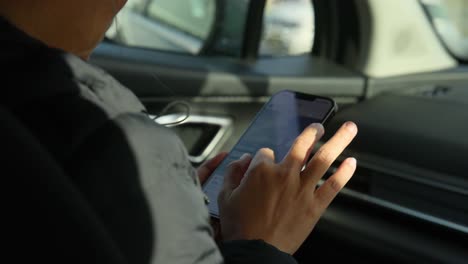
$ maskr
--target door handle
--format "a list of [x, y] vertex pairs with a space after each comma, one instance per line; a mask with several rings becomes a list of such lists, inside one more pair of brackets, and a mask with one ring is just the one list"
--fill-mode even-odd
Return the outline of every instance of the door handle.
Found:
[[202, 148], [196, 155], [189, 153], [189, 160], [193, 163], [200, 163], [206, 160], [213, 151], [221, 144], [226, 140], [231, 133], [232, 119], [228, 117], [213, 116], [199, 115], [191, 115], [187, 118], [185, 114], [169, 114], [156, 118], [150, 115], [150, 118], [154, 120], [157, 124], [170, 124], [166, 127], [180, 127], [193, 125], [199, 128], [204, 126], [212, 128], [214, 125], [217, 129], [212, 137]]

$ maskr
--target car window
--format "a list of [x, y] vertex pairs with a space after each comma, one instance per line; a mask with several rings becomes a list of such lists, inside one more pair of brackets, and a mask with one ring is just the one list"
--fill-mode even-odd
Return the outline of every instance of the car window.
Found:
[[[123, 45], [197, 55], [204, 49], [209, 49], [209, 54], [233, 56], [240, 56], [242, 48], [247, 13], [250, 0], [129, 0], [106, 33], [106, 38]], [[267, 0], [264, 17], [262, 35], [259, 52], [262, 56], [278, 56], [304, 54], [311, 51], [314, 37], [314, 11], [311, 0]]]
[[207, 38], [211, 30], [215, 17], [215, 0], [195, 0], [185, 1], [163, 0], [151, 0], [147, 10], [148, 17], [154, 21], [188, 34], [202, 40]]
[[184, 53], [196, 54], [200, 52], [208, 39], [213, 29], [215, 23], [217, 12], [219, 8], [217, 0], [129, 0], [126, 5], [121, 11], [114, 22], [106, 34], [106, 37], [121, 44], [132, 46], [140, 47]]
[[314, 35], [314, 10], [311, 0], [268, 0], [265, 9], [263, 25], [263, 33], [260, 48], [260, 55], [269, 56], [275, 56], [296, 55], [310, 52], [312, 50]]
[[468, 60], [468, 1], [464, 0], [420, 0], [434, 27], [441, 39], [452, 54], [461, 59]]

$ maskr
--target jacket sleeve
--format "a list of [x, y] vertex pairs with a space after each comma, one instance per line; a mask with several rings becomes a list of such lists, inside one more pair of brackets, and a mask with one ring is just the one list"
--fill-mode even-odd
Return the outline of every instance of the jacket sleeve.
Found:
[[281, 251], [275, 247], [267, 243], [262, 240], [237, 240], [233, 241], [228, 241], [221, 243], [219, 247], [224, 258], [225, 264], [234, 264], [241, 263], [245, 264], [256, 263], [285, 264], [297, 264], [296, 260], [289, 254]]

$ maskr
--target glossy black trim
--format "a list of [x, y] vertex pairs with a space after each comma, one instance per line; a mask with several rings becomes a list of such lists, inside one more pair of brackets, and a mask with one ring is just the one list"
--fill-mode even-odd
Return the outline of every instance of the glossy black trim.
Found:
[[266, 0], [251, 0], [249, 4], [249, 9], [247, 15], [247, 19], [245, 24], [244, 37], [244, 41], [241, 54], [242, 58], [248, 61], [254, 61], [258, 57], [258, 53], [263, 27], [263, 23], [264, 9], [266, 4]]

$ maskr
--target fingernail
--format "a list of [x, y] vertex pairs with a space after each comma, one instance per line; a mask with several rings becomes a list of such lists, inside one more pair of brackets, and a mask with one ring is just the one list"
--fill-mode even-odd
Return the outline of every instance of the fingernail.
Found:
[[319, 133], [320, 134], [324, 133], [324, 128], [322, 124], [320, 123], [314, 123], [310, 125], [312, 126], [310, 127], [312, 127], [316, 128]]
[[356, 167], [357, 163], [357, 161], [354, 157], [350, 157], [352, 158], [349, 158], [347, 162], [349, 166]]
[[355, 124], [353, 122], [349, 121], [344, 124], [345, 128], [346, 128], [351, 132], [357, 131], [355, 130], [357, 129]]
[[248, 153], [243, 154], [240, 158], [240, 160], [244, 160], [250, 157], [251, 155]]

